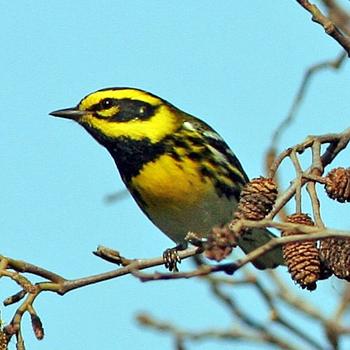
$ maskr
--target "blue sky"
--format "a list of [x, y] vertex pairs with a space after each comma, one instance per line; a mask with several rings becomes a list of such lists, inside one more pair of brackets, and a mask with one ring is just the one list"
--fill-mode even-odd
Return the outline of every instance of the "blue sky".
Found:
[[[72, 122], [48, 117], [50, 111], [75, 105], [85, 95], [97, 89], [112, 86], [132, 86], [148, 90], [168, 100], [180, 108], [205, 120], [222, 135], [240, 158], [249, 176], [259, 176], [263, 170], [263, 155], [274, 129], [286, 114], [305, 69], [310, 65], [336, 56], [340, 49], [295, 1], [185, 1], [91, 1], [42, 1], [28, 2], [15, 0], [1, 4], [2, 54], [0, 58], [2, 88], [0, 92], [2, 119], [0, 130], [2, 170], [0, 176], [2, 199], [0, 203], [0, 224], [2, 235], [2, 254], [32, 262], [70, 278], [74, 278], [108, 270], [113, 266], [99, 260], [90, 253], [99, 244], [117, 248], [128, 257], [154, 257], [173, 244], [147, 220], [130, 198], [107, 206], [104, 197], [124, 188], [112, 159], [84, 130]], [[171, 321], [194, 330], [231, 325], [231, 318], [212, 296], [203, 282], [192, 280], [142, 284], [130, 275], [118, 279], [72, 292], [62, 298], [53, 294], [41, 294], [35, 305], [45, 327], [47, 337], [40, 343], [34, 339], [28, 319], [23, 325], [27, 349], [125, 349], [172, 349], [172, 338], [139, 328], [133, 318], [140, 311], [149, 311], [159, 319]], [[295, 122], [282, 139], [281, 148], [301, 142], [307, 135], [341, 131], [348, 126], [349, 67], [344, 67], [341, 72], [322, 72], [314, 79], [307, 99]], [[349, 223], [338, 219], [349, 213], [349, 209], [328, 202], [323, 210], [329, 226], [349, 229]], [[339, 294], [339, 285], [335, 280], [323, 284], [310, 298], [317, 305], [329, 304], [330, 293]], [[0, 295], [2, 300], [18, 289], [12, 283], [1, 280]], [[217, 342], [191, 343], [189, 349], [217, 349]], [[247, 291], [237, 290], [236, 294], [242, 304], [252, 302]], [[6, 322], [13, 316], [14, 308], [0, 309]], [[293, 175], [286, 170], [282, 178], [286, 185]], [[222, 343], [222, 349], [233, 348], [231, 343]], [[343, 166], [346, 158], [342, 155], [337, 163]], [[286, 285], [297, 290], [287, 276]], [[239, 349], [255, 349], [250, 343]]]

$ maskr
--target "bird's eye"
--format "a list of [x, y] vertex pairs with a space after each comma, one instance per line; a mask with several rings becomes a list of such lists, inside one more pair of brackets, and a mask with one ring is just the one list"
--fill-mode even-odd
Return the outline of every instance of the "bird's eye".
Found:
[[113, 99], [109, 98], [105, 98], [107, 99], [103, 99], [101, 102], [101, 105], [102, 109], [108, 109], [112, 107], [114, 103], [113, 104]]
[[138, 113], [140, 117], [144, 116], [147, 112], [147, 108], [145, 106], [141, 106], [139, 109]]

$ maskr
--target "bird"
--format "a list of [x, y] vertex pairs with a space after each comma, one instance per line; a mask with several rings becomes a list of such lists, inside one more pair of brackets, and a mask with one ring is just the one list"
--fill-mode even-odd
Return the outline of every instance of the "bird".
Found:
[[[166, 267], [171, 271], [177, 271], [178, 251], [186, 248], [188, 243], [185, 239], [188, 232], [194, 232], [205, 241], [212, 228], [223, 225], [230, 221], [238, 203], [241, 190], [249, 180], [239, 160], [220, 135], [204, 121], [181, 110], [164, 99], [142, 89], [127, 87], [116, 87], [98, 90], [83, 97], [76, 106], [53, 111], [49, 115], [73, 120], [79, 124], [101, 145], [107, 149], [114, 161], [126, 187], [145, 215], [165, 234], [177, 245], [164, 251], [163, 255]], [[246, 254], [267, 242], [275, 236], [266, 229], [253, 229], [244, 233], [237, 243]], [[278, 247], [252, 262], [259, 269], [274, 268], [283, 263], [282, 250]]]

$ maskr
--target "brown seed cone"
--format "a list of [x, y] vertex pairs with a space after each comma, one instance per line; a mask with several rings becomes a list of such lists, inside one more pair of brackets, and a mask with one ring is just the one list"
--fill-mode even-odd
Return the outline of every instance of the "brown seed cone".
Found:
[[207, 258], [218, 261], [221, 261], [231, 253], [233, 248], [237, 246], [237, 240], [233, 232], [226, 226], [222, 227], [214, 227], [211, 232], [208, 236], [207, 242], [205, 246], [205, 251], [204, 253]]
[[8, 340], [6, 333], [4, 331], [0, 330], [0, 350], [7, 350]]
[[350, 239], [338, 238], [329, 238], [321, 241], [320, 248], [320, 255], [325, 264], [338, 278], [343, 279], [350, 281]]
[[31, 317], [31, 319], [33, 331], [35, 335], [38, 340], [42, 340], [44, 337], [44, 329], [41, 321], [38, 315], [32, 314]]
[[327, 175], [326, 180], [325, 189], [329, 197], [342, 203], [350, 201], [350, 168], [344, 168], [340, 167], [332, 169]]
[[[297, 283], [304, 289], [312, 290], [316, 289], [316, 282], [319, 278], [321, 271], [321, 265], [318, 248], [315, 241], [306, 241], [300, 242], [290, 243], [283, 245], [283, 256], [288, 267], [288, 270], [293, 280]], [[313, 226], [314, 224], [310, 217], [306, 214], [301, 213], [297, 213], [289, 216], [288, 215], [287, 222], [308, 225]], [[283, 231], [281, 236], [287, 236], [296, 234], [294, 231]]]
[[275, 202], [278, 193], [277, 188], [273, 180], [270, 178], [259, 177], [252, 180], [245, 185], [242, 190], [240, 195], [240, 199], [235, 215], [236, 218], [241, 219], [242, 218], [252, 220], [262, 220], [271, 210]]

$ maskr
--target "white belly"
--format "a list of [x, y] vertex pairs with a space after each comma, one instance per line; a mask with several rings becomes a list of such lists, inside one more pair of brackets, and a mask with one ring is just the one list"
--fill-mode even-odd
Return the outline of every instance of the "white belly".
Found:
[[195, 206], [181, 206], [181, 205], [165, 207], [155, 210], [146, 210], [147, 214], [154, 224], [170, 238], [174, 241], [178, 243], [183, 241], [188, 232], [193, 232], [201, 237], [205, 237], [214, 226], [225, 224], [232, 218], [232, 214], [236, 206], [236, 202], [232, 199], [228, 199], [225, 197], [218, 197], [216, 193], [212, 193], [212, 194], [199, 203]]

